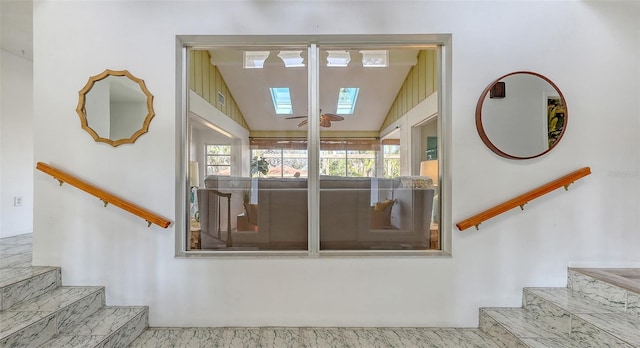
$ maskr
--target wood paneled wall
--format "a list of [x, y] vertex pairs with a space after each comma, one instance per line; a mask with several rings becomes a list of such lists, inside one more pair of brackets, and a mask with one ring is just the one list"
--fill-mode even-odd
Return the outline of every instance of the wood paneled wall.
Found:
[[421, 50], [418, 56], [418, 62], [409, 72], [397, 96], [380, 128], [382, 130], [403, 116], [410, 110], [433, 93], [437, 91], [437, 55], [435, 50]]
[[[210, 63], [211, 58], [209, 52], [205, 50], [195, 50], [189, 52], [189, 81], [190, 87], [193, 91], [230, 118], [245, 128], [249, 129], [248, 125], [237, 105], [218, 69]], [[225, 97], [225, 105], [218, 103], [218, 92], [222, 93]]]

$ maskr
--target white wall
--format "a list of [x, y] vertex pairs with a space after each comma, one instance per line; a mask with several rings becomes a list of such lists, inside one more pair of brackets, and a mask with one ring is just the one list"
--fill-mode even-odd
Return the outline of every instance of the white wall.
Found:
[[[528, 204], [525, 211], [514, 210], [482, 224], [480, 231], [452, 232], [452, 258], [367, 258], [174, 259], [174, 229], [147, 228], [144, 221], [112, 207], [103, 208], [98, 200], [39, 173], [35, 177], [34, 264], [63, 266], [63, 284], [107, 285], [107, 303], [149, 305], [151, 326], [313, 325], [394, 326], [476, 326], [479, 306], [520, 306], [523, 286], [565, 286], [568, 264], [620, 265], [638, 263], [640, 239], [638, 216], [638, 159], [640, 76], [640, 4], [629, 2], [461, 2], [374, 1], [188, 2], [121, 2], [41, 1], [34, 3], [34, 36], [35, 160], [51, 163], [170, 218], [175, 218], [175, 36], [182, 34], [274, 34], [453, 33], [452, 128], [452, 172], [445, 178], [453, 183], [453, 223], [582, 166], [591, 166], [593, 174], [571, 186], [569, 193], [559, 190]], [[475, 130], [474, 107], [483, 88], [497, 77], [514, 70], [532, 70], [546, 75], [560, 87], [568, 102], [568, 129], [560, 144], [550, 153], [534, 160], [512, 161], [496, 156], [483, 145]], [[134, 144], [114, 147], [94, 142], [80, 127], [75, 111], [77, 93], [87, 78], [106, 69], [127, 69], [144, 80], [154, 97], [155, 116], [148, 132]]]
[[[33, 224], [33, 125], [33, 110], [32, 106], [33, 84], [33, 62], [5, 50], [0, 50], [0, 74], [1, 78], [0, 95], [0, 238], [32, 232]], [[14, 206], [14, 197], [22, 197], [22, 206]]]

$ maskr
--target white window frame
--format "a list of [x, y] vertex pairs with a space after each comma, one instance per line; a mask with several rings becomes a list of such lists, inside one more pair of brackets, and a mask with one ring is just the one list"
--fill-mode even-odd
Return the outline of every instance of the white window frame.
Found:
[[[453, 228], [451, 209], [451, 182], [450, 178], [452, 133], [451, 124], [451, 83], [452, 79], [451, 68], [451, 34], [399, 34], [397, 35], [362, 35], [266, 36], [201, 35], [177, 36], [176, 55], [177, 68], [176, 103], [176, 145], [178, 149], [176, 158], [178, 165], [176, 171], [177, 180], [176, 191], [175, 252], [177, 257], [212, 256], [261, 256], [265, 257], [284, 256], [307, 257], [341, 256], [451, 256], [451, 235]], [[401, 251], [320, 251], [319, 232], [319, 214], [310, 213], [308, 230], [309, 236], [308, 250], [299, 252], [259, 251], [251, 252], [215, 251], [187, 251], [188, 239], [188, 176], [189, 155], [188, 142], [188, 95], [187, 52], [189, 48], [208, 47], [251, 47], [255, 45], [276, 46], [299, 45], [304, 42], [309, 43], [308, 60], [308, 87], [309, 98], [308, 149], [309, 155], [308, 208], [310, 212], [319, 212], [319, 96], [319, 44], [325, 49], [344, 49], [354, 47], [366, 49], [375, 49], [383, 47], [414, 45], [437, 45], [438, 57], [438, 113], [440, 117], [438, 128], [440, 170], [441, 250]]]
[[[229, 167], [229, 176], [231, 176], [231, 170], [233, 163], [232, 164], [233, 159], [232, 152], [232, 145], [228, 144], [205, 144], [204, 154], [205, 154], [204, 162], [205, 164], [205, 176], [210, 175], [208, 169], [210, 167]], [[208, 159], [211, 157], [229, 157], [229, 165], [209, 165]], [[208, 150], [210, 146], [224, 146], [229, 148], [229, 154], [209, 154]]]

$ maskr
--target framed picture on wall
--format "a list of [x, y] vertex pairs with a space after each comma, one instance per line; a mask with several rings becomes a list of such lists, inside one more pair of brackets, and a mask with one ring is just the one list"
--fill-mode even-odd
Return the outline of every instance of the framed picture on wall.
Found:
[[548, 143], [550, 148], [557, 141], [562, 132], [564, 126], [565, 120], [565, 111], [564, 106], [560, 97], [558, 96], [547, 96], [547, 108], [548, 130]]

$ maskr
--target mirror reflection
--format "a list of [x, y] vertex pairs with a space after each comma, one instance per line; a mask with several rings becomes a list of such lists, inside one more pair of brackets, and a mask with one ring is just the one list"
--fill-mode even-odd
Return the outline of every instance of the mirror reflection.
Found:
[[548, 152], [558, 143], [564, 132], [567, 118], [566, 103], [562, 94], [556, 85], [547, 78], [539, 74], [531, 72], [514, 72], [501, 77], [490, 84], [483, 92], [478, 102], [476, 113], [476, 123], [480, 136], [485, 144], [497, 154], [503, 157], [513, 159], [526, 159], [538, 157]]
[[85, 87], [80, 92], [80, 97], [77, 111], [81, 119], [82, 128], [89, 132], [96, 141], [103, 142], [116, 146], [126, 143], [133, 143], [141, 135], [147, 132], [149, 123], [154, 114], [152, 104], [153, 97], [146, 88], [144, 81], [133, 76], [127, 71], [117, 71], [107, 70], [101, 74], [91, 77]]

